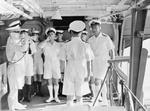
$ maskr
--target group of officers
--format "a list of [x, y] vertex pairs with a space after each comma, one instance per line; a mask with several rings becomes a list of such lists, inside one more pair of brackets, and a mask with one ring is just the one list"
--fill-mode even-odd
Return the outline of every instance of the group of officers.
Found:
[[[93, 36], [88, 37], [88, 31], [85, 31], [86, 27], [85, 22], [78, 20], [76, 20], [70, 23], [68, 31], [71, 36], [71, 40], [65, 43], [62, 38], [64, 32], [60, 30], [57, 31], [51, 27], [47, 28], [45, 32], [46, 38], [44, 41], [39, 41], [40, 36], [39, 35], [39, 31], [35, 30], [32, 31], [32, 35], [29, 35], [29, 30], [21, 28], [20, 26], [13, 23], [9, 25], [10, 27], [6, 29], [11, 33], [7, 41], [6, 50], [6, 55], [9, 62], [7, 69], [8, 80], [10, 91], [8, 97], [8, 103], [10, 111], [15, 111], [15, 109], [24, 109], [28, 106], [21, 104], [18, 100], [18, 93], [22, 92], [24, 97], [23, 97], [25, 101], [30, 102], [31, 100], [31, 84], [35, 85], [34, 89], [36, 94], [41, 95], [40, 91], [42, 79], [47, 80], [48, 85], [47, 85], [49, 93], [49, 98], [44, 102], [50, 102], [54, 100], [59, 103], [60, 101], [58, 96], [59, 84], [60, 79], [63, 80], [63, 89], [62, 93], [67, 96], [67, 100], [66, 104], [72, 106], [74, 103], [74, 99], [76, 99], [77, 103], [82, 104], [83, 100], [82, 99], [83, 94], [82, 85], [86, 82], [90, 82], [92, 93], [93, 91], [93, 99], [95, 98], [99, 90], [109, 65], [107, 61], [114, 58], [114, 45], [112, 41], [109, 36], [101, 32], [101, 22], [98, 20], [91, 20], [89, 23]], [[107, 99], [107, 91], [106, 84], [104, 84], [99, 100], [106, 105], [108, 104]], [[32, 83], [32, 77], [34, 78], [34, 82]], [[64, 72], [64, 76], [60, 75]], [[25, 90], [21, 89], [25, 88]]]

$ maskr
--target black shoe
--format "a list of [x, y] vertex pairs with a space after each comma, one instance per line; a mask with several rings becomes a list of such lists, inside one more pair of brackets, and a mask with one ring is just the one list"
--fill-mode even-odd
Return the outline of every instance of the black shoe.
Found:
[[39, 91], [36, 95], [40, 97], [44, 97], [44, 95], [40, 92]]
[[24, 98], [23, 101], [26, 102], [31, 102], [31, 99], [27, 98]]

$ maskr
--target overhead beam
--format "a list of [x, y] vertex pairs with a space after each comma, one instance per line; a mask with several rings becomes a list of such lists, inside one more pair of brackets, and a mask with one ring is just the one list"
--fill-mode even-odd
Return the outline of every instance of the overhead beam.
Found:
[[1, 4], [1, 8], [2, 7], [14, 13], [14, 14], [18, 14], [23, 16], [29, 19], [32, 19], [32, 17], [22, 11], [18, 9], [12, 5], [6, 2], [7, 1], [0, 0]]
[[[100, 17], [105, 14], [109, 14], [109, 12], [96, 10], [59, 10], [62, 17], [63, 16], [89, 16], [96, 17]], [[54, 13], [54, 11], [44, 11], [44, 16], [47, 17], [51, 17]]]
[[[139, 71], [137, 85], [136, 92], [136, 96], [141, 102], [142, 104], [143, 102], [143, 83], [145, 75], [146, 63], [148, 54], [148, 50], [144, 48], [142, 48], [141, 57], [140, 58], [140, 62], [139, 67], [140, 65]], [[135, 111], [138, 111], [141, 106], [136, 102], [135, 107]]]

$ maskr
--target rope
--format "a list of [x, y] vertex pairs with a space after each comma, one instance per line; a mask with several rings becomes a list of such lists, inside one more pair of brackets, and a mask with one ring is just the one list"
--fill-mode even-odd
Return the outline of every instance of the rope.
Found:
[[17, 63], [25, 57], [27, 51], [25, 51], [25, 52], [21, 58], [14, 62], [10, 62], [9, 60], [9, 63], [13, 64]]

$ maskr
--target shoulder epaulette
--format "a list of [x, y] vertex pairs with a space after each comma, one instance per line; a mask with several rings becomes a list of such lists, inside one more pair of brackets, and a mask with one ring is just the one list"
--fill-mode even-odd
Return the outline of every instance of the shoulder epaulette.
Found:
[[108, 37], [108, 35], [104, 33], [101, 34], [105, 37]]

